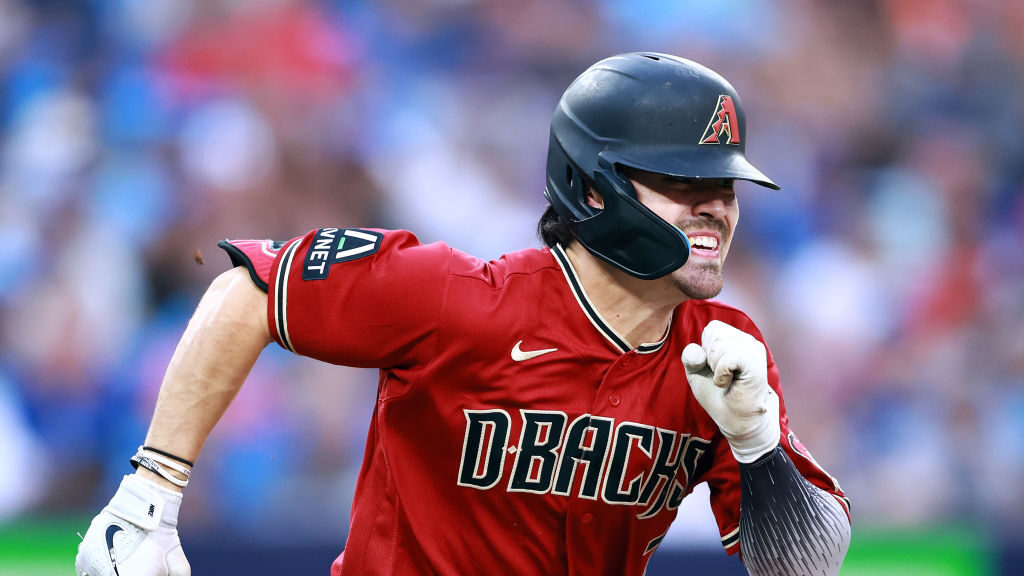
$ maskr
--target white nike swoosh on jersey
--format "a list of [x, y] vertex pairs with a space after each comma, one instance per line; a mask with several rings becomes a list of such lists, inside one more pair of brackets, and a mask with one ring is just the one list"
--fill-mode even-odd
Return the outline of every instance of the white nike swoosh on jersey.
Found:
[[521, 340], [515, 344], [515, 345], [511, 352], [511, 357], [513, 360], [518, 362], [527, 360], [546, 354], [557, 351], [557, 348], [544, 349], [531, 351], [523, 351], [520, 347], [523, 341]]

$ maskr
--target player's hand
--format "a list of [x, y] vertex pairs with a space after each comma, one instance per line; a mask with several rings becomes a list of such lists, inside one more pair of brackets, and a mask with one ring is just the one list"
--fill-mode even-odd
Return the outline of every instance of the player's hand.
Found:
[[189, 564], [182, 550], [176, 527], [179, 507], [183, 496], [136, 475], [126, 476], [111, 501], [93, 520], [79, 548], [75, 564], [77, 576], [189, 576], [191, 572]]
[[737, 461], [748, 463], [773, 450], [780, 440], [779, 398], [767, 382], [767, 354], [764, 345], [754, 337], [716, 319], [703, 329], [701, 344], [691, 343], [683, 350], [682, 359], [691, 389], [695, 397], [716, 423], [728, 441]]

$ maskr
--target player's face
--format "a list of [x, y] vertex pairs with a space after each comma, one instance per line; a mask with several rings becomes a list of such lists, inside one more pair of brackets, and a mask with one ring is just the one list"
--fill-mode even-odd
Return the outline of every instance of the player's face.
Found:
[[703, 299], [714, 297], [721, 291], [723, 284], [722, 269], [739, 216], [739, 207], [731, 180], [683, 180], [659, 174], [630, 170], [629, 175], [636, 189], [638, 200], [666, 221], [673, 224], [685, 233], [692, 247], [687, 263], [669, 276], [676, 288], [690, 298]]

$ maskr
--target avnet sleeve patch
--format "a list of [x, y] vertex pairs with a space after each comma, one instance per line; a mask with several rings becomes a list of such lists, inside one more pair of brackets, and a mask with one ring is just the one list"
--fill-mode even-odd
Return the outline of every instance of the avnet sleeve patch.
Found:
[[317, 230], [303, 263], [302, 280], [322, 280], [327, 278], [332, 265], [359, 259], [376, 253], [380, 248], [383, 235], [374, 231], [359, 229], [322, 228]]

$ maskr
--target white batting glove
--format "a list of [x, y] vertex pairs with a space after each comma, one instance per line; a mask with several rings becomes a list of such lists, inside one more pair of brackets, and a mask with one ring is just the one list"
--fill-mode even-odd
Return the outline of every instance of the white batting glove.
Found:
[[79, 547], [75, 565], [77, 576], [190, 576], [191, 570], [181, 546], [176, 527], [182, 495], [135, 475], [127, 475], [110, 502], [93, 520]]
[[701, 346], [692, 342], [683, 350], [682, 359], [692, 392], [701, 405], [713, 419], [728, 441], [737, 462], [750, 463], [774, 449], [780, 442], [779, 398], [767, 382], [767, 354], [764, 345], [754, 337], [718, 320], [714, 320], [703, 329]]

